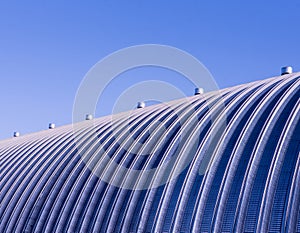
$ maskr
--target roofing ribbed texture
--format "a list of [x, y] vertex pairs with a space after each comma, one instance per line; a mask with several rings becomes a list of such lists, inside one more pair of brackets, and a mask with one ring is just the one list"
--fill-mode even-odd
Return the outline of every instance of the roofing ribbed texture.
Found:
[[[10, 139], [0, 142], [0, 232], [172, 232], [300, 232], [300, 99], [300, 73], [295, 73], [222, 90], [219, 95], [208, 93], [174, 101], [167, 105], [161, 104], [133, 111], [128, 121], [123, 113], [117, 115], [112, 123], [110, 116], [94, 120], [94, 127], [85, 127], [83, 122], [75, 142], [71, 125]], [[110, 171], [111, 161], [101, 161], [100, 147], [106, 151], [111, 160], [117, 162], [120, 166], [141, 171], [157, 167], [169, 160], [175, 150], [180, 151], [172, 168], [171, 172], [176, 170], [185, 154], [193, 155], [181, 174], [162, 186], [149, 189], [133, 189], [120, 188], [107, 182], [95, 175], [85, 163], [100, 158], [94, 166], [96, 170], [100, 166], [104, 167], [103, 173], [110, 172], [111, 179], [117, 179], [118, 169]], [[136, 188], [144, 182], [155, 183], [165, 171], [161, 170], [149, 180], [141, 179], [134, 180]], [[204, 174], [198, 171], [209, 161], [204, 161], [210, 153], [212, 157]], [[140, 143], [126, 145], [132, 141], [127, 137], [135, 137]], [[129, 175], [125, 173], [119, 183], [128, 182]], [[182, 146], [178, 141], [184, 140]], [[81, 156], [86, 156], [84, 162]], [[158, 129], [164, 127], [163, 132]]]

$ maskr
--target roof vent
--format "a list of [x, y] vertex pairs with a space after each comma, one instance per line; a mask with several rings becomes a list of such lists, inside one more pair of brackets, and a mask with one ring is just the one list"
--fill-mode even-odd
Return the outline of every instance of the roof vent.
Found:
[[137, 104], [137, 108], [144, 108], [146, 106], [145, 103], [146, 102], [138, 102]]
[[53, 123], [49, 123], [49, 127], [48, 125], [49, 129], [54, 129], [55, 128], [55, 124]]
[[204, 89], [202, 88], [195, 88], [195, 95], [203, 94], [204, 93]]
[[287, 67], [282, 67], [281, 70], [281, 75], [290, 74], [294, 71], [293, 70], [291, 66], [285, 66]]
[[13, 135], [15, 137], [19, 137], [20, 135], [20, 133], [18, 132], [14, 132]]
[[92, 120], [93, 118], [94, 117], [90, 114], [87, 114], [85, 119], [88, 120]]

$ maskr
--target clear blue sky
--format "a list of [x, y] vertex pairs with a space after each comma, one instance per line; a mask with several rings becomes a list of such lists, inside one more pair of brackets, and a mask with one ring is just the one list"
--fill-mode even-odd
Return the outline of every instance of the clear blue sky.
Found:
[[[11, 137], [14, 130], [24, 134], [46, 129], [50, 121], [60, 125], [72, 123], [72, 108], [77, 89], [86, 72], [99, 60], [117, 50], [130, 46], [149, 43], [169, 45], [187, 51], [201, 61], [210, 71], [221, 88], [278, 75], [281, 66], [290, 65], [300, 72], [300, 26], [300, 1], [260, 1], [256, 0], [248, 1], [107, 1], [36, 1], [0, 1], [0, 102], [1, 106], [0, 123], [0, 139]], [[146, 70], [142, 72], [137, 70], [122, 76], [111, 88], [112, 92], [122, 91], [122, 87], [140, 80], [153, 78], [168, 81], [172, 80], [180, 86], [180, 77], [173, 73], [156, 69]], [[110, 106], [99, 106], [98, 115], [106, 114]]]

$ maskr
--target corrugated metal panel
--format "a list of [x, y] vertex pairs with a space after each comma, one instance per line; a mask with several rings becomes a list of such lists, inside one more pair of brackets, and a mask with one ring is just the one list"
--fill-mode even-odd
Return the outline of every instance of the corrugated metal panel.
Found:
[[[117, 115], [112, 125], [111, 116], [95, 119], [93, 127], [86, 127], [84, 122], [79, 124], [79, 137], [74, 141], [72, 125], [53, 129], [6, 140], [0, 142], [0, 232], [176, 232], [265, 232], [300, 231], [299, 150], [300, 135], [299, 110], [300, 84], [299, 73], [292, 74], [221, 90], [219, 95], [209, 93], [171, 102], [166, 105], [162, 104], [135, 110], [128, 121], [125, 113]], [[125, 184], [132, 182], [135, 187], [141, 187], [148, 183], [153, 184], [163, 179], [164, 171], [158, 169], [153, 177], [145, 177], [146, 172], [142, 172], [137, 179], [132, 179], [130, 170], [144, 171], [158, 167], [172, 158], [176, 161], [170, 169], [172, 175], [181, 166], [180, 161], [187, 159], [188, 163], [179, 176], [164, 185], [145, 190], [120, 188], [107, 183], [92, 172], [85, 162], [92, 164], [102, 174], [109, 174], [112, 180]], [[115, 169], [112, 160], [127, 169], [120, 178], [120, 168]], [[103, 147], [111, 160], [105, 160], [101, 152]], [[203, 174], [199, 172], [208, 161], [208, 170]], [[210, 161], [205, 159], [210, 155], [214, 155]], [[176, 158], [175, 151], [180, 152]]]

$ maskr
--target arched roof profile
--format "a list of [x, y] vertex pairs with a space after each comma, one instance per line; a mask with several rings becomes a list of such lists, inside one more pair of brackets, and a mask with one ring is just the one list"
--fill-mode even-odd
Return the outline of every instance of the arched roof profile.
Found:
[[300, 73], [293, 73], [221, 90], [218, 94], [212, 92], [134, 110], [128, 118], [127, 113], [93, 119], [93, 127], [87, 126], [86, 122], [78, 123], [76, 137], [74, 137], [74, 127], [69, 125], [0, 141], [0, 232], [165, 232], [300, 232]]

